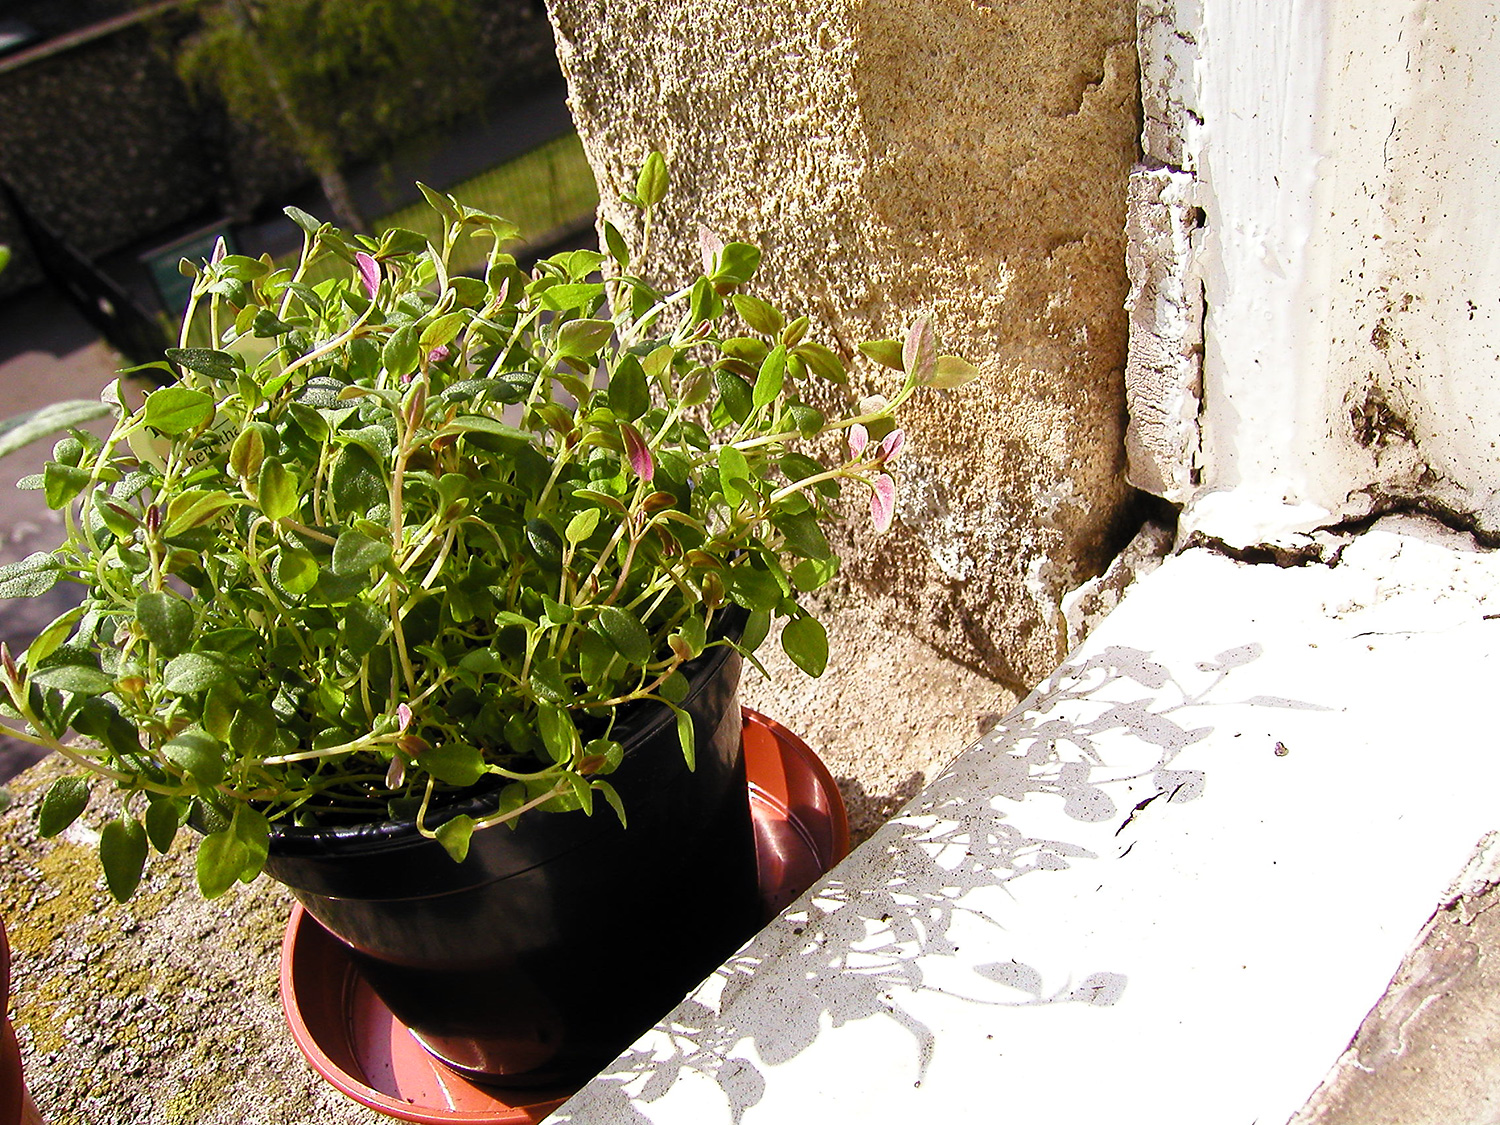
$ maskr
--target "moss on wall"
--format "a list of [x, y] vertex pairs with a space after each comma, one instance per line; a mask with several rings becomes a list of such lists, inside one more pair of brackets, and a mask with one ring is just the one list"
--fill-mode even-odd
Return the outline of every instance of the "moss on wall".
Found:
[[115, 811], [104, 801], [60, 837], [45, 842], [34, 835], [33, 812], [48, 784], [66, 771], [63, 761], [52, 757], [10, 782], [12, 804], [0, 817], [0, 898], [14, 955], [12, 1009], [29, 1086], [48, 1125], [375, 1125], [388, 1119], [347, 1099], [318, 1077], [303, 1060], [285, 1027], [278, 996], [278, 951], [290, 904], [284, 890], [266, 880], [205, 904], [194, 890], [190, 851], [179, 844], [168, 858], [154, 862], [133, 901], [117, 905], [101, 887], [93, 835]]

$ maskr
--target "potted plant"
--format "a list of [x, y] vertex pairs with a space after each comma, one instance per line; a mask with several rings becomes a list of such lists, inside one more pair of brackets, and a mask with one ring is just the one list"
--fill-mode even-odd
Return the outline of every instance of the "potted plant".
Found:
[[[702, 276], [666, 295], [633, 274], [625, 239], [606, 223], [605, 254], [573, 250], [522, 271], [504, 249], [515, 227], [424, 187], [441, 232], [432, 239], [405, 229], [356, 239], [289, 207], [305, 241], [295, 268], [223, 253], [181, 267], [194, 281], [169, 384], [129, 411], [105, 391], [118, 419], [107, 439], [74, 430], [31, 485], [68, 516], [66, 542], [0, 571], [0, 596], [36, 595], [61, 580], [85, 586], [83, 604], [54, 621], [19, 657], [0, 650], [0, 698], [18, 736], [53, 749], [80, 768], [48, 791], [38, 810], [43, 836], [67, 827], [99, 781], [126, 791], [124, 809], [99, 835], [104, 880], [119, 900], [133, 894], [150, 850], [167, 851], [185, 823], [198, 831], [197, 884], [210, 897], [268, 870], [353, 951], [372, 984], [438, 1057], [472, 1075], [535, 1084], [595, 1070], [754, 930], [754, 871], [734, 693], [739, 670], [781, 616], [783, 649], [808, 674], [824, 671], [827, 637], [801, 597], [827, 583], [839, 563], [822, 530], [843, 487], [865, 489], [878, 528], [892, 521], [898, 409], [920, 386], [953, 387], [976, 374], [962, 359], [940, 356], [925, 320], [904, 338], [863, 344], [865, 356], [896, 371], [894, 391], [831, 418], [806, 400], [809, 383], [846, 384], [841, 358], [747, 287], [760, 261], [756, 247], [702, 235]], [[631, 194], [647, 231], [666, 190], [666, 164], [653, 153]], [[489, 240], [482, 277], [451, 272], [454, 249], [468, 237]]]

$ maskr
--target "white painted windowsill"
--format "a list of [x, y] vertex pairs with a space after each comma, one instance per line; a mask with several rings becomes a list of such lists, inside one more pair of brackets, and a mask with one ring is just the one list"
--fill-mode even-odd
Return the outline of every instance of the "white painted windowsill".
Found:
[[1210, 1125], [1284, 1122], [1302, 1106], [1386, 988], [1404, 953], [1482, 837], [1500, 825], [1500, 759], [1486, 715], [1500, 674], [1500, 558], [1426, 521], [1389, 519], [1350, 542], [1336, 567], [1247, 565], [1201, 549], [1175, 556], [1131, 589], [1119, 607], [1004, 724], [964, 752], [937, 781], [552, 1118], [584, 1125], [1006, 1120]]

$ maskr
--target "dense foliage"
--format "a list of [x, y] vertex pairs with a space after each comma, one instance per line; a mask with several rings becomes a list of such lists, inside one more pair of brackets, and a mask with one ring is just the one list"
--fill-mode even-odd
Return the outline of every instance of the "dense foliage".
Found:
[[[23, 735], [130, 792], [124, 813], [102, 833], [104, 872], [118, 898], [134, 891], [150, 845], [165, 851], [185, 820], [207, 833], [198, 855], [199, 886], [211, 896], [260, 871], [271, 826], [411, 818], [461, 859], [472, 831], [536, 809], [593, 811], [597, 799], [626, 815], [607, 779], [623, 755], [611, 731], [619, 705], [651, 699], [677, 711], [684, 753], [694, 754], [681, 666], [717, 643], [752, 653], [779, 615], [785, 652], [810, 675], [824, 671], [828, 640], [801, 596], [826, 584], [839, 564], [822, 529], [842, 486], [866, 489], [877, 527], [891, 522], [896, 488], [888, 467], [903, 442], [892, 415], [919, 385], [954, 386], [975, 374], [963, 360], [938, 356], [929, 326], [863, 348], [895, 372], [893, 391], [831, 421], [800, 397], [807, 380], [847, 381], [843, 361], [796, 320], [746, 291], [760, 260], [756, 247], [703, 236], [703, 275], [669, 295], [633, 275], [624, 239], [607, 227], [607, 255], [579, 249], [521, 271], [503, 248], [513, 227], [428, 190], [444, 232], [437, 246], [406, 230], [353, 238], [292, 208], [306, 245], [295, 270], [225, 253], [184, 269], [194, 280], [171, 385], [151, 392], [137, 411], [122, 407], [107, 439], [75, 429], [32, 484], [67, 518], [66, 543], [0, 570], [0, 597], [37, 594], [64, 580], [86, 587], [83, 604], [48, 627], [19, 659], [0, 650], [0, 678]], [[41, 832], [60, 832], [86, 805], [89, 779], [63, 779], [41, 805]], [[427, 821], [435, 799], [486, 781], [498, 786], [493, 814]], [[490, 240], [484, 277], [449, 276], [455, 245], [472, 236]], [[649, 217], [665, 190], [666, 166], [653, 155], [633, 196]], [[741, 636], [723, 636], [722, 619], [733, 606], [749, 619]], [[808, 455], [832, 434], [841, 453], [830, 466]], [[311, 285], [309, 271], [332, 262], [340, 276]], [[200, 321], [216, 347], [187, 346]], [[97, 744], [65, 742], [69, 726]]]

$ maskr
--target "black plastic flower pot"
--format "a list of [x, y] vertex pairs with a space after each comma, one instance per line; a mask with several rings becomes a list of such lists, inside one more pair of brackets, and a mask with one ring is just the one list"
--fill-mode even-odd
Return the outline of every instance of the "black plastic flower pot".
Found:
[[[599, 1071], [759, 928], [756, 863], [741, 745], [741, 715], [736, 701], [741, 659], [731, 649], [719, 646], [688, 668], [690, 689], [681, 706], [693, 718], [697, 769], [686, 768], [671, 711], [656, 704], [639, 705], [622, 714], [613, 734], [626, 747], [622, 765], [610, 778], [626, 806], [628, 829], [601, 800], [593, 815], [528, 812], [516, 824], [475, 832], [468, 857], [459, 865], [408, 821], [324, 830], [287, 828], [273, 834], [267, 872], [288, 886], [311, 914], [351, 949], [361, 974], [434, 1056], [470, 1078], [506, 1085], [539, 1086], [578, 1080]], [[485, 797], [444, 811], [481, 811]]]

